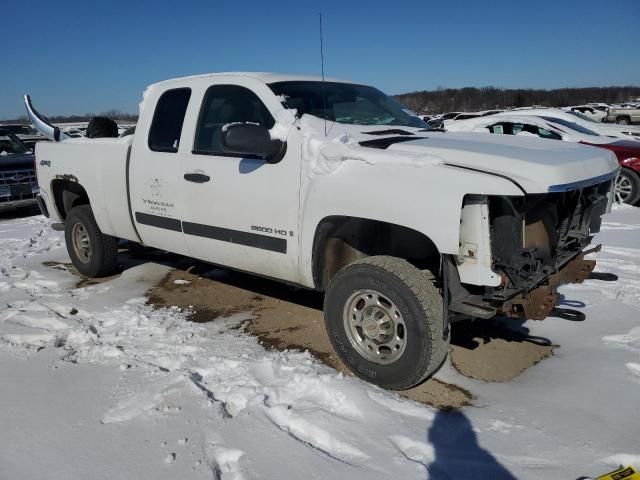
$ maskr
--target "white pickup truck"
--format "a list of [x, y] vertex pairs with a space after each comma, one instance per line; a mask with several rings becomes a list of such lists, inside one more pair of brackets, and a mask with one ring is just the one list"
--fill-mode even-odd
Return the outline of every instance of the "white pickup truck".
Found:
[[430, 131], [424, 122], [375, 88], [356, 83], [310, 77], [251, 73], [223, 73], [168, 80], [150, 86], [145, 93], [136, 132], [118, 138], [70, 139], [46, 122], [24, 97], [33, 124], [55, 141], [36, 144], [41, 210], [52, 219], [54, 228], [64, 229], [69, 254], [78, 271], [87, 276], [106, 276], [117, 267], [118, 238], [325, 292], [325, 317], [328, 334], [339, 355], [357, 376], [387, 388], [406, 389], [420, 382], [437, 370], [447, 355], [450, 322], [464, 318], [488, 318], [496, 314], [542, 320], [557, 306], [559, 284], [584, 281], [596, 263], [584, 258], [586, 248], [611, 204], [611, 189], [619, 165], [611, 151], [549, 140]]

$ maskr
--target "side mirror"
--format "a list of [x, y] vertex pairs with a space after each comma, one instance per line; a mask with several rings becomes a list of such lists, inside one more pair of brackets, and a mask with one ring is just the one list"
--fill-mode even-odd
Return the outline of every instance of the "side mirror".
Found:
[[229, 124], [223, 132], [223, 145], [226, 152], [234, 154], [250, 155], [260, 157], [264, 159], [269, 163], [278, 163], [282, 158], [286, 148], [286, 144], [279, 140], [271, 139], [270, 134], [268, 129], [260, 125], [243, 123]]

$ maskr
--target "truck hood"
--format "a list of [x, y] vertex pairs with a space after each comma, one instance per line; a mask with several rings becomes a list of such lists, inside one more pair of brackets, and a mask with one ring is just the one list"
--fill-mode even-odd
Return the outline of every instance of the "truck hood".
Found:
[[507, 177], [517, 183], [528, 193], [541, 193], [558, 190], [564, 188], [569, 189], [573, 185], [612, 177], [618, 169], [618, 163], [614, 154], [605, 149], [554, 140], [473, 133], [424, 132], [424, 138], [392, 144], [387, 148], [388, 152], [423, 154], [443, 158], [445, 166], [471, 169]]
[[454, 176], [460, 167], [503, 177], [514, 182], [527, 193], [540, 193], [577, 188], [583, 182], [590, 184], [614, 177], [619, 167], [615, 155], [606, 149], [562, 141], [504, 135], [490, 135], [482, 133], [457, 133], [441, 132], [409, 127], [345, 125], [323, 120], [309, 115], [305, 115], [298, 121], [303, 133], [303, 158], [307, 167], [307, 176], [332, 174], [344, 161], [360, 161], [370, 165], [390, 165], [398, 168], [415, 167], [451, 169]]

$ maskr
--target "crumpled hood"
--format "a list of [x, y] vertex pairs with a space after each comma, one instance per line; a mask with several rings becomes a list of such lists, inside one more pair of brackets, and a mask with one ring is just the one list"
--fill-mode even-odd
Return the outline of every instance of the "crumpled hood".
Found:
[[427, 138], [393, 144], [387, 148], [387, 152], [410, 153], [417, 154], [422, 153], [442, 158], [446, 165], [473, 169], [505, 176], [515, 181], [528, 193], [537, 193], [548, 192], [551, 187], [583, 181], [610, 174], [618, 169], [618, 163], [613, 153], [605, 149], [566, 142], [550, 140], [470, 133], [424, 132], [423, 136]]

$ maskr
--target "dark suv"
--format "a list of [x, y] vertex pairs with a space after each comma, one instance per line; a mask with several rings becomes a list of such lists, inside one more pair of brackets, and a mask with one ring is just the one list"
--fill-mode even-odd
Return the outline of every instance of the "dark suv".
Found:
[[36, 203], [36, 195], [39, 191], [35, 170], [35, 157], [31, 150], [17, 137], [9, 131], [0, 129], [0, 211], [16, 208], [26, 207]]

